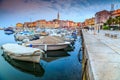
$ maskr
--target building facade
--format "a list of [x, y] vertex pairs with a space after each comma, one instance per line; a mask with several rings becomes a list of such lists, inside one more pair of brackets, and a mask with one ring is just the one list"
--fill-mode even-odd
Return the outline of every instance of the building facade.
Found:
[[118, 16], [120, 16], [120, 9], [118, 9], [113, 11], [112, 12], [112, 17], [114, 18]]
[[46, 20], [37, 20], [36, 22], [36, 26], [40, 28], [44, 28], [48, 25], [46, 25]]
[[95, 15], [95, 25], [98, 27], [102, 28], [102, 25], [108, 20], [111, 15], [110, 11], [104, 10], [103, 11], [97, 12]]
[[23, 26], [23, 24], [21, 23], [17, 23], [16, 26], [18, 28], [22, 28]]
[[89, 27], [90, 28], [95, 26], [95, 18], [93, 16], [92, 18], [86, 19], [84, 23], [84, 27]]
[[55, 20], [54, 18], [52, 21], [46, 21], [45, 19], [41, 20], [39, 20], [32, 22], [24, 22], [24, 24], [17, 23], [16, 26], [23, 26], [25, 28], [36, 28], [34, 27], [41, 28], [62, 28], [60, 27], [64, 28], [62, 27], [71, 28], [75, 28], [79, 25], [77, 23], [69, 20], [60, 20], [60, 18], [59, 11]]

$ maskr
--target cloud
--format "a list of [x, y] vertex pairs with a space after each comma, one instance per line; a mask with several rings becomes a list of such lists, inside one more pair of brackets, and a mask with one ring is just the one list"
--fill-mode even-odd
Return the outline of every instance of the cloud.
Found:
[[0, 0], [0, 4], [1, 3], [5, 0]]
[[[20, 21], [22, 22], [29, 21], [30, 17], [31, 17], [33, 21], [40, 19], [52, 20], [52, 19], [56, 18], [58, 11], [60, 12], [60, 19], [70, 20], [79, 21], [83, 21], [87, 18], [90, 18], [95, 16], [93, 15], [97, 12], [105, 9], [110, 10], [111, 6], [111, 4], [115, 4], [115, 9], [120, 8], [120, 1], [118, 0], [110, 0], [112, 1], [106, 0], [75, 0], [0, 0], [0, 17], [4, 18], [4, 20], [2, 19], [0, 19], [1, 23], [2, 22], [6, 22], [6, 20], [10, 20], [14, 21], [14, 25], [15, 23]], [[11, 23], [13, 23], [12, 21]], [[13, 20], [14, 19], [16, 20]]]

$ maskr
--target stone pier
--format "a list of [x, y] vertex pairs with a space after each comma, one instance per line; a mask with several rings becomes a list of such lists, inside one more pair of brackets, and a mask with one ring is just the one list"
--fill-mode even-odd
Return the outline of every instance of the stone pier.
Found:
[[[83, 66], [82, 76], [82, 80], [120, 80], [120, 39], [119, 35], [120, 37], [120, 32], [118, 31], [101, 31], [98, 33], [94, 34], [94, 31], [83, 31], [85, 30], [82, 31], [83, 45], [82, 49], [83, 53], [83, 58], [82, 62]], [[106, 36], [106, 33], [110, 35], [113, 34], [117, 35], [117, 38], [116, 35], [114, 39], [114, 37]]]

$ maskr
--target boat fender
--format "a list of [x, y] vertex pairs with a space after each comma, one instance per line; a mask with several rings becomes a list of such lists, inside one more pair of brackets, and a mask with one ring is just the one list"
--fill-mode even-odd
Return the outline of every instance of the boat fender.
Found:
[[29, 47], [32, 47], [32, 44], [30, 44]]

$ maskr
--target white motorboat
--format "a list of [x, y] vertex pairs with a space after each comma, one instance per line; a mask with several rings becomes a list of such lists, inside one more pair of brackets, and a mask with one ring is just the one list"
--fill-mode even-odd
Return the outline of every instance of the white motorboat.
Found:
[[71, 42], [66, 42], [63, 40], [59, 38], [61, 37], [48, 36], [43, 37], [42, 39], [34, 40], [35, 41], [30, 41], [24, 44], [26, 46], [32, 46], [30, 47], [41, 49], [46, 51], [49, 50], [57, 50], [66, 48], [70, 43]]
[[20, 60], [23, 61], [27, 61], [32, 62], [39, 63], [40, 59], [41, 58], [43, 53], [44, 53], [43, 50], [37, 49], [38, 48], [26, 47], [21, 45], [8, 43], [9, 44], [6, 44], [2, 45], [3, 53], [3, 54], [7, 55], [12, 59]]

